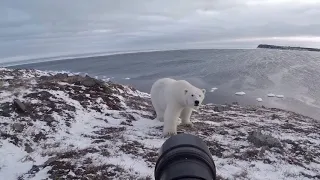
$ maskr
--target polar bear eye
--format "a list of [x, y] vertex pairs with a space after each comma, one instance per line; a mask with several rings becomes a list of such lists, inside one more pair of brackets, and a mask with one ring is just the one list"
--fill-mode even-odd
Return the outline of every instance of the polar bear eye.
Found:
[[201, 97], [201, 95], [198, 96]]
[[193, 97], [195, 95], [192, 94], [191, 96]]

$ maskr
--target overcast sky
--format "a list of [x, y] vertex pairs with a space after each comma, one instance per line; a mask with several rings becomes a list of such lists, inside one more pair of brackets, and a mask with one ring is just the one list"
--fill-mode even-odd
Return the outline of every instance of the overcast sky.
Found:
[[207, 48], [254, 48], [260, 43], [270, 43], [282, 45], [296, 45], [314, 47], [320, 47], [320, 0], [31, 0], [23, 1], [1, 0], [0, 5], [0, 53], [2, 58], [14, 57], [19, 59], [28, 56], [64, 54], [97, 52], [117, 50], [126, 51], [133, 50], [156, 49]]

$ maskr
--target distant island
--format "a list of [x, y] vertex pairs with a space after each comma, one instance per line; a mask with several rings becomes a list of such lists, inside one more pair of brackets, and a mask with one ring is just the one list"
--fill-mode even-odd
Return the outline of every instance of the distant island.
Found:
[[292, 50], [307, 51], [313, 51], [320, 52], [320, 49], [314, 48], [299, 47], [283, 46], [270, 45], [266, 44], [259, 44], [257, 48], [275, 49], [286, 50]]

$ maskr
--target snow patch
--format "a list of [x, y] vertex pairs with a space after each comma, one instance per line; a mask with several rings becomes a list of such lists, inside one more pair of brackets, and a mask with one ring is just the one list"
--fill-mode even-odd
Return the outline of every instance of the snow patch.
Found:
[[27, 155], [29, 154], [20, 148], [14, 145], [7, 140], [3, 140], [1, 141], [0, 142], [0, 177], [5, 177], [6, 180], [16, 180], [20, 176], [27, 172], [32, 166], [34, 164], [30, 161], [24, 159], [28, 156]]
[[235, 95], [242, 96], [246, 94], [245, 92], [236, 92]]
[[275, 94], [271, 93], [267, 94], [268, 97], [275, 97]]
[[10, 84], [7, 82], [2, 82], [0, 80], [0, 88], [1, 86], [1, 82], [2, 84], [3, 87], [8, 87]]
[[264, 100], [262, 98], [258, 98], [256, 99], [258, 102], [262, 102]]
[[14, 76], [11, 76], [7, 75], [1, 78], [4, 80], [13, 80], [14, 78]]
[[52, 169], [51, 168], [49, 165], [48, 167], [46, 167], [42, 169], [33, 177], [29, 178], [29, 180], [40, 180], [49, 179], [49, 176], [48, 171]]
[[277, 98], [284, 98], [284, 95], [276, 95]]
[[215, 88], [211, 88], [210, 92], [213, 92], [219, 88], [213, 87]]

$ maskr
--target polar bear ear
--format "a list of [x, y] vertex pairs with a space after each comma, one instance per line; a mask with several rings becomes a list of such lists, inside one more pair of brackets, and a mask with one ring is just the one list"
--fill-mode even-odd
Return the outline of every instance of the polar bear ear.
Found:
[[206, 89], [202, 89], [203, 94], [207, 93], [206, 92]]
[[183, 91], [185, 92], [186, 95], [188, 91], [188, 90]]

